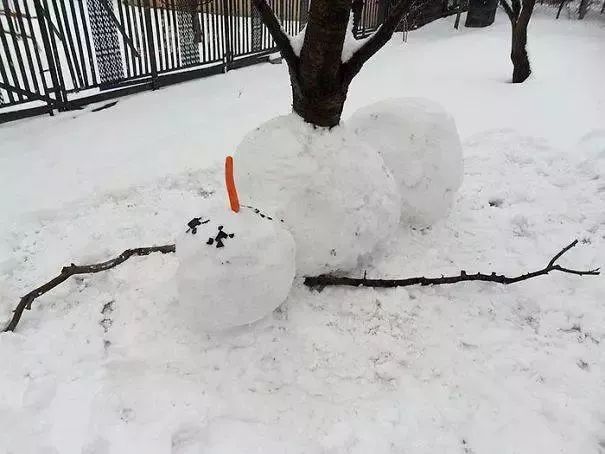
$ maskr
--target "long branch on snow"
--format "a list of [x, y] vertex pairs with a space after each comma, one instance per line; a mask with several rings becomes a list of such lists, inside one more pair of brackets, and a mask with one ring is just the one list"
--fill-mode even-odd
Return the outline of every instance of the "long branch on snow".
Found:
[[[360, 286], [380, 288], [387, 288], [418, 285], [440, 285], [453, 284], [466, 281], [484, 281], [507, 285], [544, 275], [554, 271], [577, 275], [600, 275], [600, 268], [589, 270], [576, 270], [560, 266], [556, 263], [564, 254], [577, 245], [578, 241], [576, 240], [555, 255], [544, 268], [514, 277], [509, 277], [492, 273], [488, 275], [480, 273], [468, 275], [464, 270], [457, 276], [442, 276], [438, 278], [415, 277], [400, 279], [373, 279], [340, 277], [327, 274], [305, 278], [304, 282], [306, 286], [320, 290], [327, 286]], [[73, 264], [62, 268], [60, 274], [46, 283], [23, 296], [15, 309], [11, 320], [3, 331], [6, 332], [15, 330], [25, 310], [30, 310], [34, 300], [61, 284], [71, 276], [85, 274], [93, 274], [113, 268], [134, 256], [146, 256], [152, 253], [158, 253], [166, 254], [175, 252], [175, 244], [168, 245], [128, 249], [115, 258], [101, 263], [81, 266]]]
[[23, 296], [15, 309], [11, 320], [3, 331], [5, 332], [14, 331], [18, 324], [25, 309], [30, 310], [34, 300], [56, 287], [65, 281], [70, 277], [75, 275], [96, 273], [108, 270], [124, 262], [134, 256], [146, 256], [152, 253], [159, 252], [163, 254], [171, 253], [175, 253], [175, 244], [131, 249], [126, 250], [116, 257], [110, 260], [96, 264], [78, 266], [72, 263], [71, 265], [62, 268], [61, 272], [53, 279]]
[[556, 263], [564, 254], [577, 245], [579, 241], [575, 240], [555, 255], [544, 268], [513, 277], [509, 277], [493, 272], [489, 275], [481, 273], [471, 274], [461, 271], [459, 275], [449, 276], [443, 276], [435, 278], [417, 277], [398, 279], [375, 279], [359, 278], [341, 277], [328, 274], [305, 278], [304, 283], [308, 287], [321, 290], [326, 286], [360, 286], [376, 288], [389, 288], [419, 285], [423, 286], [452, 284], [469, 281], [479, 281], [490, 282], [507, 285], [516, 283], [547, 274], [554, 271], [583, 276], [600, 274], [600, 268], [588, 270], [579, 270], [562, 267]]

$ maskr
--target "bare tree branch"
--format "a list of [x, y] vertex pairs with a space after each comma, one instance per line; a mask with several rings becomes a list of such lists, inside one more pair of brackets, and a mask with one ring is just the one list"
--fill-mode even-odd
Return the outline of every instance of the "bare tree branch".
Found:
[[264, 24], [268, 29], [277, 46], [288, 64], [295, 67], [298, 62], [298, 58], [293, 49], [289, 38], [282, 28], [278, 18], [277, 18], [272, 9], [265, 0], [252, 0], [254, 6], [258, 11]]
[[509, 0], [511, 1], [512, 9], [515, 19], [515, 20], [519, 20], [518, 19], [522, 8], [521, 1], [522, 0]]
[[516, 20], [514, 13], [510, 5], [507, 1], [508, 0], [500, 0], [500, 4], [507, 15], [511, 22], [512, 23], [514, 24]]
[[[393, 6], [384, 22], [378, 29], [351, 57], [347, 62], [343, 64], [343, 75], [347, 81], [351, 81], [361, 69], [363, 65], [389, 41], [404, 16], [411, 11], [412, 7], [418, 4], [418, 0], [399, 0], [397, 4]], [[428, 3], [432, 0], [427, 0], [423, 3]]]
[[96, 264], [78, 266], [72, 263], [71, 265], [62, 268], [61, 273], [48, 282], [30, 292], [26, 295], [22, 297], [14, 312], [12, 319], [3, 331], [5, 332], [14, 331], [18, 324], [25, 309], [30, 310], [34, 300], [56, 287], [65, 281], [70, 277], [75, 275], [96, 273], [108, 270], [124, 262], [134, 256], [144, 256], [158, 252], [165, 254], [175, 252], [175, 244], [131, 249], [126, 250], [118, 256], [108, 261]]
[[[469, 275], [465, 271], [461, 271], [460, 275], [450, 276], [442, 276], [438, 278], [415, 277], [400, 279], [377, 279], [357, 278], [340, 277], [328, 274], [305, 278], [304, 283], [308, 287], [321, 290], [326, 286], [361, 286], [379, 288], [387, 288], [418, 285], [426, 286], [431, 285], [444, 285], [470, 281], [478, 281], [491, 282], [506, 285], [512, 284], [547, 274], [553, 271], [582, 276], [600, 274], [600, 268], [588, 270], [578, 270], [560, 266], [556, 262], [579, 242], [575, 240], [555, 255], [543, 269], [513, 277], [509, 277], [492, 272], [490, 275], [479, 273]], [[59, 275], [22, 297], [15, 310], [11, 320], [3, 331], [7, 332], [15, 330], [25, 310], [30, 310], [33, 302], [39, 297], [53, 289], [73, 275], [92, 274], [108, 270], [124, 262], [134, 256], [146, 256], [152, 253], [158, 253], [166, 254], [175, 252], [175, 244], [142, 248], [128, 249], [118, 256], [110, 260], [96, 264], [78, 266], [73, 264], [63, 267]]]
[[536, 0], [523, 0], [522, 4], [522, 8], [520, 9], [518, 21], [523, 27], [527, 27], [530, 21], [533, 10], [535, 6]]
[[572, 248], [576, 246], [579, 241], [576, 240], [555, 255], [545, 267], [539, 270], [513, 277], [509, 277], [493, 272], [489, 275], [480, 273], [472, 274], [468, 274], [464, 271], [460, 271], [460, 275], [450, 276], [442, 276], [438, 278], [415, 277], [400, 279], [368, 279], [364, 276], [363, 278], [354, 278], [334, 276], [328, 274], [305, 278], [304, 282], [308, 287], [321, 290], [326, 286], [360, 286], [378, 288], [389, 288], [419, 285], [423, 286], [434, 285], [443, 285], [452, 284], [469, 281], [478, 281], [491, 282], [506, 285], [512, 284], [547, 274], [554, 271], [583, 276], [586, 275], [600, 275], [600, 268], [589, 270], [578, 270], [566, 268], [556, 264], [557, 260]]

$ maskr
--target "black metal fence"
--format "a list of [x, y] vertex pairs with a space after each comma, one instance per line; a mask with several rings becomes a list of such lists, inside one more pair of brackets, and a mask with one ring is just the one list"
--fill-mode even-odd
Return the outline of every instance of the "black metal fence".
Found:
[[[272, 38], [250, 0], [0, 0], [0, 122], [38, 114], [78, 108], [86, 104], [164, 85], [222, 72], [266, 60], [276, 50]], [[286, 31], [293, 36], [306, 24], [309, 0], [269, 0]], [[365, 0], [357, 32], [360, 37], [367, 35], [380, 26], [391, 0]]]

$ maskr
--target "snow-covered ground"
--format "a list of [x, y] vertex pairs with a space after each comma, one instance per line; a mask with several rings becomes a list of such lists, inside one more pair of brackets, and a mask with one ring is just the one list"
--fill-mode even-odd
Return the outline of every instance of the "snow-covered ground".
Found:
[[[0, 452], [13, 454], [214, 453], [562, 453], [603, 454], [605, 450], [605, 279], [556, 274], [508, 287], [477, 283], [444, 287], [383, 290], [328, 288], [321, 293], [308, 291], [298, 280], [284, 306], [254, 325], [211, 336], [192, 334], [170, 310], [176, 298], [176, 258], [170, 254], [134, 259], [109, 272], [70, 281], [40, 299], [24, 317], [16, 333], [0, 335]], [[345, 118], [362, 106], [386, 97], [421, 96], [438, 101], [454, 115], [463, 141], [465, 177], [450, 217], [426, 230], [402, 230], [356, 273], [370, 276], [436, 275], [464, 270], [514, 273], [543, 266], [554, 253], [576, 237], [582, 243], [563, 259], [578, 268], [605, 265], [605, 28], [602, 22], [553, 21], [553, 9], [538, 11], [530, 29], [530, 51], [535, 74], [525, 85], [509, 85], [509, 23], [500, 12], [496, 25], [484, 30], [452, 30], [450, 21], [440, 21], [411, 34], [406, 45], [398, 35], [353, 81]], [[290, 95], [286, 67], [266, 64], [123, 99], [114, 107], [93, 114], [90, 109], [0, 126], [0, 321], [5, 321], [21, 295], [54, 275], [63, 264], [92, 262], [108, 258], [129, 247], [171, 243], [201, 203], [222, 186], [222, 163], [251, 128], [289, 109]]]

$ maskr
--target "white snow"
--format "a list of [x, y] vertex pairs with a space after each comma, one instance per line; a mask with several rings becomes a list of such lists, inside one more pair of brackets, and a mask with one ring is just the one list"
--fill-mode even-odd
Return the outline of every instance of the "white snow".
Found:
[[345, 64], [349, 60], [358, 49], [363, 46], [367, 40], [371, 37], [371, 35], [365, 38], [358, 39], [353, 35], [354, 17], [352, 13], [351, 13], [348, 24], [342, 51], [341, 56], [341, 61]]
[[[254, 324], [217, 334], [192, 333], [171, 311], [178, 299], [175, 277], [179, 262], [174, 255], [153, 255], [129, 260], [112, 271], [70, 280], [35, 302], [14, 334], [0, 334], [0, 453], [22, 454], [359, 453], [520, 453], [601, 454], [605, 443], [605, 306], [605, 279], [555, 274], [507, 287], [479, 283], [386, 290], [327, 288], [321, 293], [310, 292], [296, 281], [284, 305]], [[581, 243], [562, 259], [562, 264], [586, 268], [605, 265], [605, 195], [603, 176], [597, 175], [598, 138], [605, 116], [605, 27], [599, 22], [554, 21], [554, 10], [539, 7], [528, 32], [534, 78], [519, 86], [510, 85], [510, 23], [500, 11], [494, 26], [482, 30], [452, 29], [453, 17], [410, 33], [407, 45], [396, 36], [352, 82], [344, 118], [366, 105], [391, 97], [425, 97], [440, 103], [455, 118], [463, 146], [465, 177], [449, 217], [427, 229], [402, 228], [350, 275], [374, 277], [430, 275], [493, 270], [512, 274], [543, 266], [555, 252], [576, 237]], [[208, 197], [223, 188], [223, 160], [250, 130], [269, 119], [289, 112], [291, 100], [287, 67], [266, 64], [122, 99], [116, 106], [93, 114], [89, 109], [0, 126], [0, 320], [6, 321], [19, 297], [54, 276], [64, 264], [106, 260], [129, 247], [171, 243]]]
[[430, 100], [419, 98], [398, 98], [378, 102], [358, 110], [346, 124], [354, 130], [358, 137], [380, 153], [389, 169], [397, 181], [402, 199], [401, 213], [402, 219], [418, 227], [425, 227], [446, 216], [450, 210], [454, 197], [462, 182], [463, 174], [462, 149], [454, 119], [438, 104]]
[[281, 224], [280, 220], [274, 219], [258, 209], [244, 207], [236, 214], [223, 204], [213, 201], [194, 216], [200, 224], [193, 228], [184, 227], [176, 242], [176, 254], [179, 264], [176, 274], [178, 289], [178, 299], [171, 308], [172, 314], [182, 320], [183, 324], [195, 332], [204, 331], [216, 331], [252, 323], [269, 314], [285, 300], [290, 290], [295, 273], [295, 245], [292, 236]]
[[297, 274], [310, 275], [331, 271], [349, 271], [357, 265], [360, 256], [372, 252], [379, 242], [392, 235], [400, 219], [400, 198], [393, 178], [376, 151], [363, 143], [344, 125], [332, 129], [316, 128], [306, 123], [296, 113], [270, 120], [248, 134], [237, 148], [235, 172], [240, 197], [245, 203], [262, 206], [283, 220], [294, 236], [297, 248]]
[[301, 31], [297, 34], [295, 36], [287, 35], [289, 39], [291, 45], [296, 56], [300, 56], [300, 55], [304, 42], [306, 30], [306, 24]]

